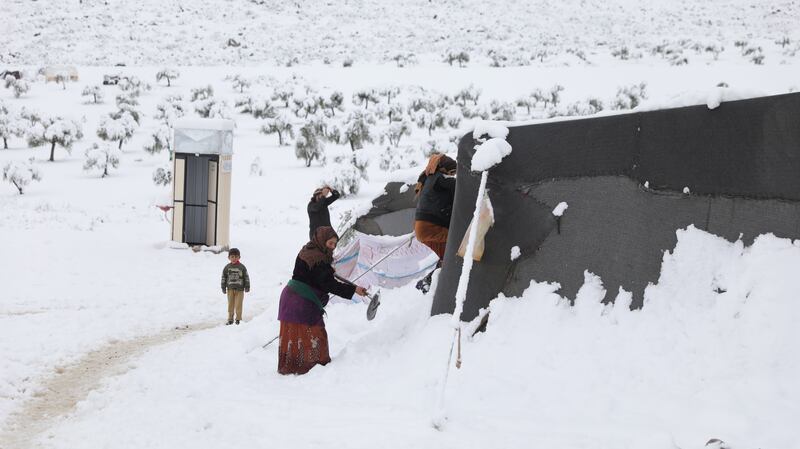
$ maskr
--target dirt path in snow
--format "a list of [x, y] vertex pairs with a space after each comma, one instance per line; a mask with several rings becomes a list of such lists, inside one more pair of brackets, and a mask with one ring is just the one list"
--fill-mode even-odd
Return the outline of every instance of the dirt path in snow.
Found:
[[85, 399], [91, 391], [97, 389], [104, 378], [122, 374], [128, 370], [128, 362], [152, 347], [174, 341], [190, 333], [210, 328], [220, 324], [215, 322], [173, 328], [156, 334], [139, 337], [131, 340], [114, 342], [89, 353], [73, 365], [56, 369], [54, 375], [43, 382], [42, 388], [17, 411], [10, 416], [4, 429], [0, 434], [0, 449], [32, 449], [38, 447], [34, 442], [59, 420], [72, 411], [77, 403]]

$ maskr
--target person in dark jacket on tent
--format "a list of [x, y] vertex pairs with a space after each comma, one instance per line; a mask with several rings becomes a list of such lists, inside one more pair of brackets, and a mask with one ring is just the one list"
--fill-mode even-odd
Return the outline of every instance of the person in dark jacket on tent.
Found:
[[350, 299], [356, 293], [364, 297], [367, 293], [365, 288], [341, 282], [334, 277], [334, 270], [332, 266], [333, 252], [338, 242], [338, 236], [331, 226], [323, 226], [316, 229], [312, 238], [301, 250], [296, 259], [292, 278], [282, 292], [280, 298], [278, 317], [280, 322], [278, 368], [279, 374], [304, 374], [317, 364], [324, 365], [330, 362], [327, 334], [323, 316], [330, 294]]
[[[456, 172], [457, 165], [456, 161], [443, 154], [436, 154], [431, 156], [425, 169], [420, 175], [416, 187], [418, 202], [415, 217], [415, 224], [414, 229], [416, 238], [431, 249], [439, 258], [439, 267], [444, 257], [455, 192], [456, 181], [454, 176]], [[432, 273], [417, 284], [417, 288], [427, 293], [431, 281]]]
[[308, 204], [307, 209], [309, 220], [309, 238], [313, 240], [314, 232], [318, 227], [325, 226], [331, 226], [330, 216], [328, 207], [340, 197], [340, 193], [328, 186], [324, 186], [315, 190]]

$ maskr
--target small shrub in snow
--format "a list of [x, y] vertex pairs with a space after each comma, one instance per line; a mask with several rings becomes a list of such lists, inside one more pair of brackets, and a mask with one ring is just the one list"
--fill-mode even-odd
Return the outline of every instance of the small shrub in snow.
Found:
[[11, 80], [10, 86], [13, 91], [15, 98], [19, 98], [30, 90], [30, 87], [27, 81], [23, 79], [15, 79], [15, 78]]
[[410, 120], [405, 119], [401, 121], [391, 123], [381, 136], [381, 142], [385, 139], [388, 140], [391, 145], [395, 147], [399, 146], [400, 141], [403, 136], [410, 136], [412, 131]]
[[120, 80], [118, 86], [122, 91], [127, 93], [132, 96], [137, 97], [143, 93], [147, 91], [151, 90], [151, 85], [147, 83], [134, 76], [125, 77]]
[[379, 100], [378, 94], [375, 89], [362, 89], [354, 93], [352, 99], [353, 104], [357, 106], [364, 105], [365, 109], [368, 109], [370, 103], [377, 104]]
[[42, 178], [41, 173], [34, 163], [34, 159], [30, 158], [27, 162], [17, 161], [8, 162], [3, 169], [3, 180], [13, 185], [18, 191], [20, 195], [24, 194], [24, 191], [31, 182], [35, 181], [40, 182]]
[[199, 100], [194, 102], [195, 110], [200, 117], [205, 118], [216, 118], [231, 119], [233, 115], [232, 111], [227, 102], [223, 100], [218, 100], [214, 98], [212, 98], [205, 100]]
[[25, 131], [26, 123], [20, 114], [13, 113], [4, 103], [0, 102], [0, 137], [3, 141], [3, 149], [8, 149], [8, 139], [13, 136], [22, 137], [25, 135]]
[[344, 68], [352, 67], [354, 63], [354, 61], [352, 57], [347, 57], [343, 60], [342, 65]]
[[156, 78], [157, 82], [161, 82], [162, 80], [166, 80], [167, 84], [167, 88], [171, 86], [171, 81], [179, 78], [180, 74], [177, 70], [169, 68], [165, 68], [156, 73]]
[[611, 54], [612, 56], [620, 59], [621, 60], [626, 60], [630, 59], [630, 51], [628, 47], [623, 45], [623, 46], [612, 49]]
[[404, 147], [386, 147], [384, 151], [380, 154], [379, 167], [380, 169], [386, 171], [392, 171], [416, 167], [419, 165], [420, 151], [411, 146], [406, 146]]
[[515, 119], [516, 111], [516, 107], [513, 103], [501, 102], [493, 99], [490, 105], [491, 115], [491, 119], [494, 120], [512, 121]]
[[291, 100], [294, 94], [294, 90], [291, 86], [287, 85], [283, 85], [275, 88], [273, 92], [272, 99], [274, 101], [280, 101], [284, 103], [284, 107], [288, 108]]
[[465, 51], [451, 50], [446, 53], [444, 57], [444, 61], [448, 63], [451, 67], [455, 61], [459, 64], [459, 67], [464, 67], [470, 60], [469, 54]]
[[279, 145], [283, 146], [286, 142], [286, 137], [294, 137], [293, 126], [291, 122], [285, 113], [279, 113], [276, 117], [266, 120], [264, 125], [261, 125], [260, 132], [268, 135], [273, 133], [278, 135], [279, 139]]
[[53, 117], [49, 118], [42, 118], [29, 129], [27, 135], [29, 146], [34, 147], [47, 144], [50, 144], [50, 156], [49, 161], [54, 161], [54, 151], [56, 146], [60, 146], [70, 153], [73, 144], [83, 137], [82, 127], [78, 122], [58, 117]]
[[454, 97], [454, 101], [462, 106], [466, 106], [468, 102], [472, 102], [476, 106], [483, 91], [471, 84], [465, 88], [460, 90]]
[[266, 97], [257, 96], [255, 97], [250, 97], [247, 105], [243, 112], [247, 112], [257, 119], [268, 118], [272, 118], [276, 116], [276, 111], [272, 104], [270, 99]]
[[720, 54], [724, 51], [724, 47], [720, 45], [716, 44], [709, 44], [704, 47], [704, 51], [713, 55], [713, 60], [717, 60]]
[[252, 162], [250, 166], [250, 175], [253, 176], [263, 176], [263, 171], [261, 159], [260, 157], [256, 157]]
[[152, 175], [152, 179], [155, 185], [160, 186], [167, 186], [171, 185], [173, 180], [173, 176], [171, 166], [165, 166], [156, 168]]
[[153, 155], [159, 153], [164, 150], [168, 151], [170, 155], [170, 160], [172, 159], [171, 130], [165, 124], [156, 130], [150, 137], [150, 141], [144, 145], [144, 149], [147, 153]]
[[157, 111], [155, 118], [161, 121], [168, 126], [171, 127], [176, 119], [184, 116], [186, 112], [182, 96], [178, 95], [169, 95], [162, 100], [157, 106]]
[[428, 131], [429, 136], [432, 135], [433, 130], [443, 127], [445, 119], [442, 110], [438, 109], [433, 111], [421, 110], [414, 114], [414, 120], [417, 126]]
[[604, 109], [603, 103], [600, 99], [594, 98], [589, 98], [585, 100], [573, 103], [568, 106], [567, 107], [565, 115], [570, 116], [584, 116], [596, 114]]
[[403, 120], [403, 114], [404, 110], [402, 106], [396, 102], [392, 104], [385, 104], [381, 103], [376, 106], [375, 111], [378, 117], [383, 120], [387, 120], [389, 124], [394, 121], [398, 121]]
[[210, 99], [214, 96], [214, 92], [212, 86], [208, 85], [203, 87], [193, 88], [190, 90], [191, 96], [190, 101], [193, 102]]
[[750, 61], [757, 65], [762, 65], [765, 58], [763, 51], [761, 47], [748, 47], [742, 51], [743, 56], [748, 57]]
[[488, 108], [484, 105], [479, 105], [475, 106], [465, 106], [461, 108], [463, 117], [469, 119], [479, 118], [483, 120], [488, 120], [490, 116], [490, 112]]
[[82, 96], [87, 97], [91, 97], [94, 104], [98, 104], [103, 102], [104, 97], [104, 93], [101, 86], [97, 85], [93, 86], [85, 86], [82, 92]]
[[242, 93], [251, 86], [251, 82], [243, 76], [237, 73], [231, 80], [231, 84], [234, 89]]
[[611, 105], [611, 109], [620, 110], [632, 109], [638, 106], [641, 102], [647, 98], [646, 89], [646, 83], [643, 82], [638, 84], [629, 86], [620, 87]]
[[427, 158], [434, 154], [440, 154], [453, 153], [457, 151], [457, 145], [452, 141], [448, 139], [431, 139], [423, 143], [421, 147], [422, 155]]
[[312, 160], [322, 160], [324, 153], [324, 145], [321, 137], [318, 133], [317, 128], [313, 123], [307, 123], [300, 128], [295, 144], [295, 154], [297, 158], [305, 161], [306, 167], [310, 167]]
[[342, 92], [338, 91], [334, 91], [326, 95], [323, 95], [320, 99], [320, 105], [323, 109], [330, 117], [334, 117], [337, 110], [341, 112], [344, 110], [343, 106], [344, 100], [344, 96]]
[[393, 99], [400, 95], [401, 90], [399, 87], [393, 86], [386, 86], [378, 89], [378, 93], [381, 97], [385, 97], [387, 101], [387, 104], [391, 104]]
[[129, 113], [124, 112], [118, 115], [110, 115], [101, 119], [96, 132], [97, 136], [103, 140], [109, 142], [118, 142], [118, 149], [122, 148], [123, 143], [132, 137], [137, 127], [136, 121]]
[[98, 144], [96, 143], [85, 152], [85, 158], [83, 168], [86, 171], [95, 171], [101, 174], [101, 178], [108, 176], [109, 170], [118, 168], [121, 156], [121, 152], [116, 148], [106, 143]]
[[415, 97], [410, 100], [408, 104], [407, 111], [411, 114], [421, 111], [433, 111], [436, 109], [436, 105], [432, 101], [425, 97]]
[[373, 115], [362, 111], [355, 111], [349, 114], [343, 125], [343, 136], [349, 143], [352, 150], [363, 148], [364, 144], [374, 141], [370, 129], [371, 125], [375, 125], [375, 119]]
[[303, 95], [295, 94], [292, 100], [291, 109], [298, 118], [306, 118], [316, 113], [321, 103], [320, 99], [308, 94]]
[[360, 189], [362, 177], [358, 168], [352, 164], [349, 163], [329, 164], [323, 176], [323, 183], [338, 191], [344, 196], [357, 194]]
[[418, 64], [418, 59], [414, 53], [400, 53], [393, 56], [391, 60], [395, 61], [396, 65], [400, 68], [412, 65]]

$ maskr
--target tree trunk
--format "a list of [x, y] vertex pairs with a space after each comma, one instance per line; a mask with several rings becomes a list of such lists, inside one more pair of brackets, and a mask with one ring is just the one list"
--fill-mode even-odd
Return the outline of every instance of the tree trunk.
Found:
[[355, 151], [355, 148], [354, 143], [352, 138], [347, 140], [349, 140], [349, 143], [351, 147], [351, 151]]
[[121, 149], [124, 139], [120, 139], [118, 147], [118, 148], [121, 152]]
[[310, 167], [312, 159], [313, 159], [312, 156], [311, 156], [307, 154], [306, 157], [306, 167]]
[[277, 133], [279, 137], [279, 146], [283, 146], [282, 132], [279, 130], [277, 130]]
[[4, 149], [8, 149], [7, 137], [3, 137]]
[[57, 142], [53, 141], [51, 143], [51, 149], [49, 161], [54, 161], [54, 150]]
[[166, 77], [168, 83], [168, 87], [171, 87], [171, 82], [169, 77]]
[[24, 193], [22, 187], [15, 182], [17, 181], [11, 180], [12, 184], [18, 189], [20, 195], [22, 195]]

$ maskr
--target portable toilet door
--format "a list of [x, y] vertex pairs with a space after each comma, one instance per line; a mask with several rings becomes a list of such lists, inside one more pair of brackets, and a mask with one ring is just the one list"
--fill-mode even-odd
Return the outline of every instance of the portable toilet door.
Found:
[[[189, 244], [205, 244], [209, 241], [208, 234], [209, 228], [208, 224], [209, 217], [213, 218], [215, 214], [213, 210], [209, 215], [209, 206], [211, 202], [215, 202], [216, 198], [210, 198], [208, 194], [213, 193], [209, 185], [210, 181], [216, 183], [216, 176], [210, 176], [209, 170], [212, 156], [206, 155], [183, 155], [186, 162], [184, 213], [183, 234], [183, 241]], [[216, 241], [215, 237], [210, 241]]]
[[174, 162], [173, 223], [172, 240], [194, 245], [220, 246], [225, 247], [229, 245], [229, 231], [232, 143], [232, 122], [225, 120], [194, 119], [177, 121], [175, 125], [175, 155]]

